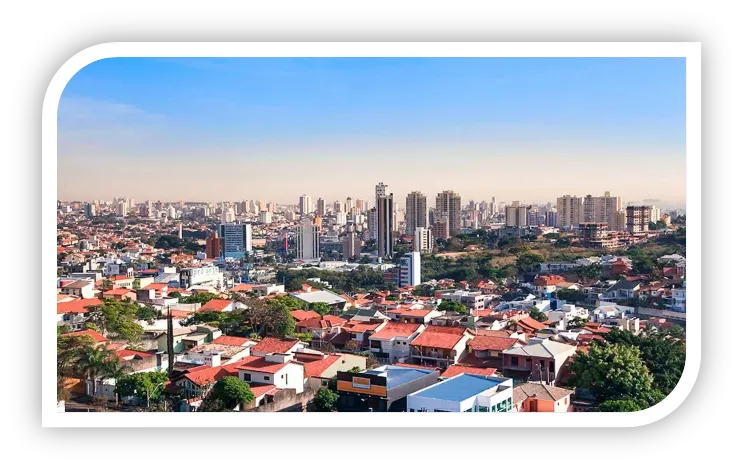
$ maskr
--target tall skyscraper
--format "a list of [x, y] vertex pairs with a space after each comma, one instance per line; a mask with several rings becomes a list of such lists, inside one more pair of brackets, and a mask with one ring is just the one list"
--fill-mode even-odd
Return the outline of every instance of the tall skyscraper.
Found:
[[224, 258], [232, 258], [243, 259], [246, 252], [252, 252], [252, 225], [240, 223], [222, 223], [219, 227], [219, 233], [221, 240], [221, 251]]
[[610, 224], [612, 219], [617, 211], [621, 209], [621, 197], [611, 196], [610, 192], [606, 191], [603, 196], [594, 197], [589, 194], [583, 200], [583, 222], [590, 223], [605, 223]]
[[336, 224], [342, 227], [346, 225], [347, 221], [347, 213], [344, 211], [340, 211], [335, 213], [335, 216]]
[[305, 216], [312, 211], [311, 206], [311, 200], [309, 196], [305, 194], [299, 197], [299, 212], [301, 216]]
[[653, 205], [650, 210], [650, 222], [651, 222], [655, 223], [659, 221], [661, 217], [661, 212], [660, 208]]
[[440, 220], [435, 220], [432, 226], [431, 230], [434, 240], [443, 239], [449, 239], [451, 236], [449, 232], [449, 224], [447, 220], [442, 220], [438, 219]]
[[513, 201], [511, 205], [505, 207], [506, 215], [506, 226], [513, 227], [524, 227], [528, 226], [528, 207], [522, 204], [518, 201]]
[[394, 209], [393, 194], [377, 197], [377, 246], [378, 256], [382, 258], [392, 257], [393, 251], [393, 213]]
[[297, 259], [307, 261], [320, 259], [319, 239], [320, 233], [320, 229], [310, 218], [305, 218], [300, 221], [299, 225], [295, 228], [296, 241]]
[[121, 200], [117, 205], [117, 215], [120, 217], [126, 217], [128, 213], [128, 208], [129, 208], [127, 203], [126, 200]]
[[[231, 207], [223, 209], [223, 210], [221, 218], [222, 223], [228, 224], [230, 223], [234, 223], [235, 221], [235, 213], [233, 208]], [[170, 207], [170, 209], [173, 209], [173, 213], [175, 211], [173, 207]]]
[[640, 233], [649, 231], [649, 227], [651, 212], [651, 206], [647, 206], [631, 205], [626, 208], [627, 230], [631, 233]]
[[448, 230], [449, 236], [455, 236], [461, 232], [461, 199], [460, 195], [450, 190], [446, 190], [436, 196], [436, 209], [443, 221], [447, 221], [448, 225]]
[[363, 200], [359, 199], [357, 199], [355, 203], [355, 207], [357, 208], [359, 212], [361, 212], [365, 211], [365, 203]]
[[178, 237], [179, 239], [183, 239], [183, 228], [182, 223], [179, 223], [178, 226]]
[[88, 218], [92, 218], [96, 216], [96, 208], [94, 204], [88, 203], [85, 206], [85, 216]]
[[575, 196], [565, 195], [564, 196], [557, 198], [557, 221], [560, 228], [572, 229], [577, 227], [583, 220], [584, 211], [583, 206], [583, 198]]
[[406, 234], [411, 236], [416, 233], [417, 228], [425, 228], [428, 226], [427, 219], [427, 213], [426, 196], [417, 190], [408, 194], [406, 201], [405, 223], [406, 229]]
[[351, 197], [347, 197], [345, 204], [344, 211], [349, 214], [353, 206], [353, 202]]
[[422, 227], [417, 227], [413, 239], [413, 250], [417, 252], [428, 253], [432, 252], [434, 242], [433, 237], [432, 230], [428, 228]]
[[206, 252], [207, 258], [214, 259], [219, 258], [220, 256], [221, 249], [220, 245], [221, 241], [218, 236], [217, 232], [213, 232], [211, 236], [207, 239], [206, 246]]
[[409, 252], [404, 254], [401, 260], [400, 267], [400, 287], [415, 286], [421, 284], [421, 263], [420, 252]]
[[325, 203], [324, 199], [318, 197], [317, 201], [317, 205], [316, 214], [322, 217], [325, 213]]
[[387, 185], [381, 182], [375, 186], [375, 192], [374, 207], [376, 210], [377, 220], [371, 228], [371, 238], [378, 240], [379, 236], [378, 227], [378, 218], [380, 211], [379, 205], [379, 201], [380, 197], [386, 196], [386, 191]]

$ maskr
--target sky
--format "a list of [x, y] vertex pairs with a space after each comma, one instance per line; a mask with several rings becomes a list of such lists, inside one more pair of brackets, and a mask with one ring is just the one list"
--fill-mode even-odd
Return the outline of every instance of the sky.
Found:
[[260, 199], [295, 204], [301, 194], [330, 201], [348, 198], [373, 200], [375, 183], [384, 182], [403, 206], [405, 194], [417, 189], [428, 196], [430, 206], [438, 192], [455, 189], [464, 199], [554, 203], [558, 195], [601, 195], [607, 190], [627, 201], [650, 199], [685, 202], [685, 58], [116, 58], [97, 61], [80, 70], [65, 87], [58, 109], [58, 197], [62, 200], [109, 200], [115, 197], [160, 200], [210, 201]]

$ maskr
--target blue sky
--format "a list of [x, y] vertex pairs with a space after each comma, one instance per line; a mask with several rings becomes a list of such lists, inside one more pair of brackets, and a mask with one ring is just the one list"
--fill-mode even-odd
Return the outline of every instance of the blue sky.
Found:
[[[464, 198], [551, 199], [563, 193], [629, 192], [624, 197], [649, 197], [677, 200], [685, 198], [685, 59], [667, 58], [432, 58], [291, 58], [241, 59], [187, 58], [155, 59], [117, 58], [94, 62], [79, 72], [66, 87], [59, 108], [59, 193], [68, 198], [104, 198], [125, 194], [141, 198], [205, 199], [266, 198], [289, 203], [302, 193], [328, 198], [372, 198], [374, 181], [389, 180], [396, 191], [457, 189]], [[155, 173], [167, 167], [180, 178], [177, 188], [164, 187], [153, 174], [141, 174], [143, 188], [109, 179], [105, 185], [80, 184], [82, 167], [91, 175], [101, 174], [126, 160], [128, 165], [148, 165]], [[650, 173], [624, 182], [614, 172], [606, 173], [608, 165], [623, 166], [642, 163]], [[558, 180], [526, 190], [518, 186], [535, 171], [559, 174]], [[207, 169], [221, 166], [246, 175], [258, 173], [266, 176], [246, 183], [232, 175], [212, 175]], [[571, 181], [559, 166], [580, 166]], [[453, 166], [449, 172], [436, 171], [443, 164]], [[471, 167], [483, 168], [473, 179]]]

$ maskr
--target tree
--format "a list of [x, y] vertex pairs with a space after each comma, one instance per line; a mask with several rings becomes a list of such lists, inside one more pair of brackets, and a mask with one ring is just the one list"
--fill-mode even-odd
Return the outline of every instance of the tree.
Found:
[[586, 295], [579, 290], [575, 290], [566, 288], [561, 288], [563, 289], [558, 290], [556, 294], [558, 299], [572, 303], [578, 303], [582, 301], [586, 298]]
[[548, 320], [548, 318], [546, 314], [535, 307], [532, 307], [529, 314], [531, 318], [536, 320], [540, 322], [543, 322]]
[[442, 300], [440, 304], [438, 305], [437, 309], [441, 311], [445, 311], [454, 312], [461, 314], [465, 314], [468, 312], [468, 308], [465, 305], [447, 300]]
[[413, 295], [417, 296], [430, 297], [434, 296], [435, 288], [433, 285], [427, 284], [419, 284], [413, 291]]
[[362, 371], [360, 367], [356, 366], [354, 366], [348, 371], [351, 373], [360, 373]]
[[168, 293], [168, 297], [173, 298], [178, 298], [178, 299], [182, 298], [182, 294], [180, 292], [174, 291]]
[[[124, 362], [121, 362], [115, 359], [110, 359], [103, 365], [102, 376], [103, 378], [112, 379], [114, 382], [114, 389], [118, 381], [125, 377], [128, 373], [132, 371], [132, 367], [128, 364]], [[118, 393], [115, 393], [115, 401], [118, 406]]]
[[574, 269], [574, 273], [579, 276], [579, 280], [583, 282], [594, 279], [599, 279], [602, 273], [602, 268], [600, 264], [596, 263], [587, 265], [583, 266], [580, 266]]
[[359, 355], [364, 356], [366, 357], [366, 361], [365, 365], [366, 369], [371, 369], [375, 368], [379, 366], [379, 362], [373, 354], [373, 353], [367, 350], [359, 354]]
[[122, 339], [128, 342], [139, 342], [141, 335], [144, 331], [142, 327], [135, 322], [140, 308], [137, 304], [128, 300], [124, 301], [103, 298], [103, 304], [93, 307], [89, 307], [90, 313], [90, 321], [97, 325], [98, 330], [113, 339]]
[[642, 410], [642, 409], [638, 404], [631, 400], [625, 400], [612, 400], [603, 402], [598, 406], [599, 412], [634, 412]]
[[57, 338], [57, 373], [61, 376], [77, 376], [81, 371], [80, 361], [85, 357], [85, 350], [94, 348], [95, 342], [91, 336], [87, 335], [64, 335], [60, 333]]
[[313, 303], [310, 309], [316, 312], [322, 316], [324, 316], [330, 313], [330, 307], [327, 303], [320, 302], [316, 303]]
[[157, 371], [155, 372], [145, 372], [130, 374], [125, 376], [118, 380], [116, 387], [116, 392], [121, 396], [137, 396], [145, 400], [146, 407], [150, 407], [150, 401], [159, 399], [162, 395], [165, 383], [168, 379], [167, 374], [163, 371]]
[[204, 304], [213, 299], [218, 299], [219, 295], [207, 292], [200, 292], [184, 298], [182, 297], [180, 301], [181, 303], [190, 304], [197, 303]]
[[556, 238], [555, 244], [554, 242], [555, 247], [560, 248], [570, 247], [571, 243], [570, 239], [566, 237], [561, 237], [557, 239]]
[[599, 404], [608, 401], [628, 400], [633, 402], [641, 409], [648, 408], [660, 401], [663, 397], [661, 393], [653, 387], [653, 377], [641, 357], [641, 353], [639, 347], [610, 343], [602, 345], [593, 345], [587, 353], [580, 351], [575, 355], [569, 369], [573, 374], [570, 379], [569, 384], [590, 390], [596, 398]]
[[234, 376], [227, 376], [217, 381], [209, 393], [204, 399], [203, 409], [198, 409], [204, 411], [214, 411], [219, 408], [227, 410], [231, 410], [240, 405], [247, 404], [253, 401], [255, 397], [248, 383]]
[[312, 401], [312, 407], [315, 412], [329, 412], [337, 410], [338, 394], [335, 392], [327, 388], [321, 388], [316, 393]]
[[544, 257], [540, 255], [532, 253], [526, 253], [519, 255], [516, 261], [516, 268], [520, 274], [539, 272], [540, 264], [544, 262]]
[[570, 329], [578, 329], [583, 328], [588, 321], [586, 318], [578, 317], [576, 317], [567, 322], [567, 328]]
[[97, 380], [102, 377], [107, 363], [111, 358], [111, 352], [101, 347], [86, 347], [81, 350], [81, 355], [77, 361], [77, 365], [80, 371], [92, 381], [92, 392], [95, 396], [97, 389]]

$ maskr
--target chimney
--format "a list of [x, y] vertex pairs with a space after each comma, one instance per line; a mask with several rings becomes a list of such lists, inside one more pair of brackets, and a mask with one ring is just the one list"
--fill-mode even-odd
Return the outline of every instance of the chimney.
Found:
[[208, 357], [206, 359], [206, 363], [210, 365], [212, 368], [221, 366], [221, 353], [215, 353]]

